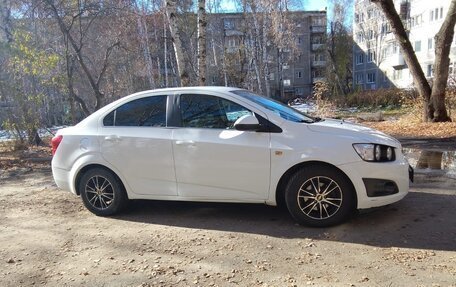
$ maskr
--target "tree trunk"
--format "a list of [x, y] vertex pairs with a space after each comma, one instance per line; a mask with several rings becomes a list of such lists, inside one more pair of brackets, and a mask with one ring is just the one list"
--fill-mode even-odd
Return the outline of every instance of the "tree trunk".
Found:
[[0, 0], [0, 29], [3, 30], [7, 43], [11, 43], [13, 40], [12, 28], [11, 9], [10, 4], [11, 4], [9, 0]]
[[268, 40], [267, 29], [267, 21], [268, 17], [263, 16], [262, 31], [262, 53], [263, 69], [263, 73], [264, 77], [266, 94], [265, 94], [269, 99], [271, 96], [270, 80], [269, 63], [267, 45]]
[[404, 59], [413, 77], [414, 83], [420, 96], [422, 96], [425, 102], [424, 111], [424, 120], [438, 122], [451, 120], [447, 113], [445, 105], [445, 90], [447, 85], [449, 64], [449, 54], [454, 34], [454, 29], [456, 22], [456, 0], [451, 0], [450, 6], [445, 19], [439, 31], [435, 36], [435, 56], [433, 85], [432, 89], [427, 81], [411, 45], [406, 31], [399, 16], [396, 11], [392, 0], [370, 0], [378, 5], [385, 15], [392, 27], [393, 32], [400, 46], [403, 53]]
[[165, 79], [164, 86], [167, 87], [168, 87], [168, 60], [167, 43], [168, 39], [167, 38], [166, 19], [165, 15], [163, 15], [163, 28], [164, 46], [164, 67]]
[[421, 153], [417, 163], [416, 168], [421, 169], [428, 169], [426, 168], [435, 169], [442, 169], [442, 165], [441, 167], [442, 162], [443, 152], [435, 151], [431, 151], [423, 150]]
[[171, 39], [173, 44], [175, 55], [179, 77], [180, 86], [190, 86], [190, 77], [186, 67], [183, 55], [182, 46], [182, 42], [179, 36], [177, 21], [177, 18], [176, 0], [166, 0], [166, 9], [167, 17], [169, 22], [169, 26], [171, 34]]
[[434, 110], [434, 116], [432, 120], [435, 122], [451, 121], [451, 119], [448, 115], [445, 105], [445, 91], [447, 86], [450, 58], [449, 60], [449, 55], [454, 34], [454, 29], [456, 22], [456, 0], [452, 0], [445, 19], [439, 31], [435, 36], [435, 51], [434, 74], [433, 84], [431, 98], [431, 104]]
[[149, 46], [149, 38], [147, 28], [147, 26], [145, 22], [144, 15], [145, 13], [144, 8], [142, 9], [138, 7], [142, 11], [138, 11], [137, 22], [140, 40], [141, 40], [141, 44], [143, 52], [144, 60], [145, 60], [148, 79], [149, 84], [149, 88], [154, 89], [155, 87], [155, 82], [153, 78], [153, 65], [150, 51]]
[[[114, 43], [106, 49], [104, 58], [98, 75], [97, 76], [96, 71], [90, 70], [87, 63], [90, 63], [90, 59], [87, 59], [87, 55], [83, 53], [83, 39], [88, 31], [80, 28], [79, 35], [80, 39], [76, 39], [71, 32], [72, 27], [77, 18], [80, 22], [84, 11], [79, 11], [80, 13], [73, 17], [71, 25], [68, 26], [65, 22], [62, 15], [58, 10], [54, 0], [45, 0], [45, 2], [50, 9], [60, 29], [62, 34], [66, 39], [75, 53], [76, 59], [83, 71], [84, 76], [87, 78], [95, 98], [95, 103], [94, 110], [97, 110], [103, 106], [104, 98], [105, 96], [101, 88], [101, 82], [103, 79], [109, 65], [109, 59], [114, 49], [120, 45], [119, 41]], [[82, 105], [81, 98], [76, 98], [74, 99]]]
[[207, 25], [206, 14], [205, 6], [206, 2], [205, 0], [198, 0], [198, 45], [197, 49], [198, 51], [198, 64], [197, 62], [198, 79], [199, 85], [204, 86], [206, 83], [206, 29]]
[[419, 63], [401, 19], [396, 10], [394, 5], [393, 0], [371, 0], [371, 2], [376, 3], [383, 12], [391, 26], [393, 33], [401, 48], [402, 54], [413, 78], [414, 84], [420, 96], [424, 99], [425, 105], [424, 117], [425, 121], [432, 120], [434, 112], [433, 107], [430, 103], [431, 92], [431, 88]]

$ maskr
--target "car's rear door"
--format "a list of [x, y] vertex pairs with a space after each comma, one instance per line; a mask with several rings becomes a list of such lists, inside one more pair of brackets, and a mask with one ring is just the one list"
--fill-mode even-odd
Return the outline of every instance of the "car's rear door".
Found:
[[167, 117], [166, 113], [169, 102], [167, 95], [154, 95], [133, 100], [120, 106], [106, 116], [103, 120], [103, 124], [100, 130], [101, 151], [103, 158], [116, 168], [126, 180], [134, 193], [139, 194], [157, 196], [176, 196], [177, 194], [172, 147], [172, 129], [167, 128]]
[[238, 131], [233, 128], [235, 120], [245, 114], [253, 114], [251, 109], [224, 97], [211, 94], [203, 94], [194, 93], [178, 95], [177, 107], [177, 113], [180, 120], [180, 127], [174, 129], [172, 138], [178, 193], [180, 197], [204, 200], [253, 201], [260, 201], [266, 199], [269, 191], [270, 175], [270, 136], [269, 132]]

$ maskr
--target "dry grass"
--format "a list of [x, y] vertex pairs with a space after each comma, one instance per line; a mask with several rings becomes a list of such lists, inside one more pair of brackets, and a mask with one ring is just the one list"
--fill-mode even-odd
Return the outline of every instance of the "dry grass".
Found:
[[430, 138], [443, 138], [456, 137], [456, 122], [434, 123], [425, 123], [421, 122], [407, 121], [403, 119], [396, 121], [372, 122], [364, 122], [363, 124], [379, 130], [386, 133], [396, 137], [407, 137]]
[[32, 147], [21, 146], [12, 141], [6, 142], [0, 142], [0, 170], [9, 170], [19, 168], [45, 168], [50, 166], [51, 150], [50, 146], [46, 145], [42, 146], [30, 146]]

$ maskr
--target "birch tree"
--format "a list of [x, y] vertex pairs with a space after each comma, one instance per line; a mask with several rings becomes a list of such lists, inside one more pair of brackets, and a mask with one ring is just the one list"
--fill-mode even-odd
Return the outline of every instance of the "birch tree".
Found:
[[204, 86], [206, 83], [206, 29], [207, 25], [206, 12], [205, 6], [207, 1], [203, 0], [198, 0], [198, 10], [197, 14], [198, 18], [197, 22], [198, 24], [198, 34], [197, 36], [198, 40], [197, 44], [198, 54], [197, 70], [198, 78], [199, 85]]
[[178, 25], [177, 2], [176, 0], [166, 0], [166, 14], [168, 19], [169, 27], [171, 35], [171, 39], [173, 44], [179, 78], [180, 86], [190, 86], [190, 76], [185, 63], [182, 42], [179, 33]]

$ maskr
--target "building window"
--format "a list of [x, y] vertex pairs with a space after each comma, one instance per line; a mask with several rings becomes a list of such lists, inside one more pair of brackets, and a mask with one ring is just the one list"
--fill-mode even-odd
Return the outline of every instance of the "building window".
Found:
[[373, 73], [367, 73], [367, 83], [375, 83], [376, 79], [376, 75], [375, 72], [371, 72]]
[[234, 20], [232, 19], [224, 19], [224, 29], [234, 29]]
[[313, 61], [325, 61], [325, 55], [322, 53], [317, 53], [313, 54]]
[[298, 71], [297, 73], [296, 71], [296, 78], [302, 78], [302, 71]]
[[364, 34], [362, 32], [358, 32], [360, 33], [357, 33], [356, 38], [357, 36], [357, 42], [359, 43], [363, 43], [364, 41]]
[[354, 80], [356, 80], [356, 84], [363, 84], [364, 77], [362, 76], [365, 76], [361, 73], [357, 73], [356, 75], [356, 79]]
[[373, 30], [369, 30], [368, 33], [368, 40], [370, 40], [374, 39], [374, 31]]
[[295, 88], [295, 95], [298, 96], [303, 96], [304, 94], [304, 88]]
[[402, 70], [394, 70], [393, 75], [393, 79], [396, 80], [402, 79]]
[[440, 19], [444, 18], [443, 17], [443, 7], [441, 7], [440, 10]]
[[285, 79], [284, 81], [283, 79], [283, 84], [285, 87], [289, 87], [291, 84], [291, 80], [289, 79]]
[[269, 80], [272, 81], [275, 79], [274, 74], [275, 73], [270, 73], [269, 76]]
[[428, 50], [432, 50], [433, 48], [433, 38], [428, 38]]
[[449, 70], [448, 74], [451, 75], [453, 74], [454, 70], [454, 64], [456, 63], [450, 63], [449, 66]]
[[398, 44], [395, 42], [393, 44], [393, 54], [397, 54], [399, 50]]
[[321, 26], [325, 25], [325, 21], [323, 17], [312, 17], [312, 18], [311, 22], [313, 26]]
[[420, 52], [421, 50], [421, 41], [415, 41], [415, 52]]
[[213, 84], [217, 82], [217, 80], [216, 76], [212, 76], [212, 82]]
[[311, 43], [314, 44], [322, 44], [323, 42], [323, 40], [321, 36], [313, 36], [311, 39]]
[[375, 51], [370, 50], [368, 51], [367, 62], [372, 62], [376, 61], [376, 55]]
[[433, 66], [432, 64], [428, 64], [427, 67], [427, 77], [432, 77], [433, 75]]
[[357, 65], [365, 63], [364, 62], [364, 55], [361, 51], [361, 53], [357, 53], [356, 56], [356, 63]]
[[228, 47], [236, 47], [236, 39], [229, 39], [228, 42]]
[[290, 68], [288, 64], [289, 63], [283, 63], [282, 68], [284, 70], [286, 70]]
[[434, 12], [432, 9], [430, 12], [430, 21], [433, 21], [434, 19]]

